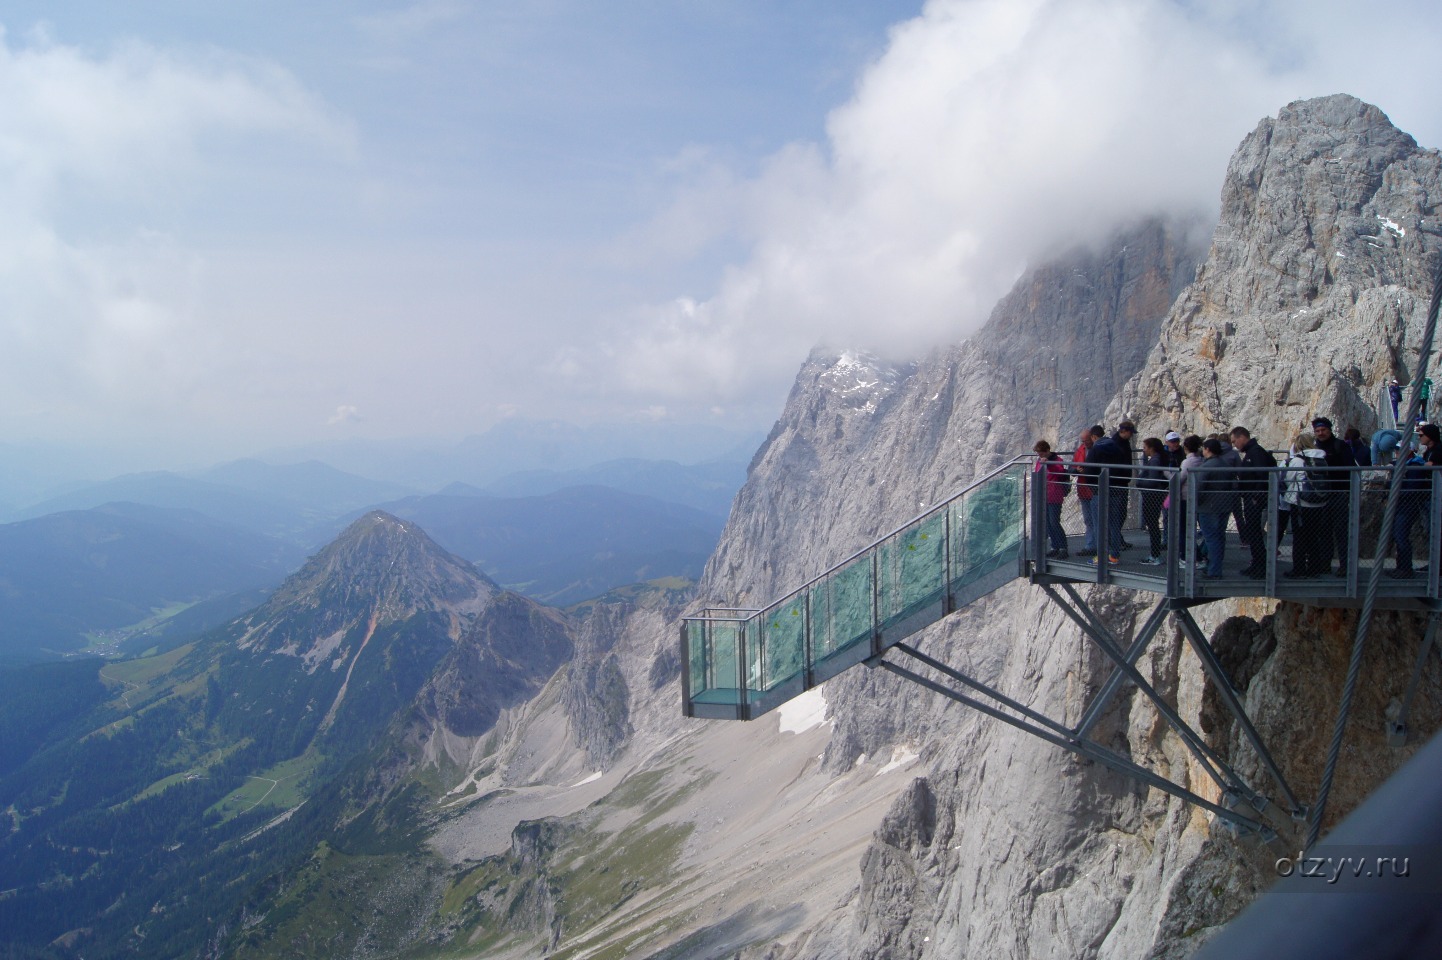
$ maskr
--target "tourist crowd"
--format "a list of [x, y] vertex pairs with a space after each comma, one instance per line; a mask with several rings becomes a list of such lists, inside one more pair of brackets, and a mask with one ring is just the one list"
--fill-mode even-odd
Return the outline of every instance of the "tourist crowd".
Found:
[[1135, 485], [1150, 551], [1143, 565], [1163, 564], [1168, 512], [1180, 510], [1180, 529], [1198, 535], [1196, 555], [1203, 579], [1222, 579], [1228, 521], [1233, 521], [1250, 558], [1240, 577], [1265, 577], [1268, 551], [1269, 494], [1273, 484], [1279, 484], [1275, 542], [1280, 545], [1289, 529], [1292, 536], [1292, 565], [1282, 576], [1305, 579], [1330, 573], [1347, 577], [1350, 533], [1349, 492], [1359, 473], [1339, 468], [1380, 465], [1403, 454], [1408, 464], [1391, 533], [1396, 565], [1389, 576], [1406, 579], [1414, 575], [1412, 537], [1418, 521], [1425, 513], [1432, 484], [1427, 466], [1442, 466], [1442, 434], [1436, 424], [1420, 424], [1414, 449], [1400, 451], [1401, 431], [1380, 429], [1368, 442], [1355, 427], [1336, 436], [1331, 419], [1319, 416], [1294, 437], [1282, 463], [1242, 425], [1227, 434], [1181, 436], [1176, 430], [1142, 440], [1139, 454], [1135, 449], [1136, 425], [1123, 420], [1110, 435], [1099, 425], [1084, 429], [1069, 464], [1045, 439], [1035, 444], [1037, 474], [1045, 476], [1046, 530], [1052, 559], [1069, 558], [1068, 537], [1061, 520], [1063, 503], [1075, 491], [1085, 530], [1083, 557], [1118, 565], [1121, 552], [1131, 546], [1122, 536]]

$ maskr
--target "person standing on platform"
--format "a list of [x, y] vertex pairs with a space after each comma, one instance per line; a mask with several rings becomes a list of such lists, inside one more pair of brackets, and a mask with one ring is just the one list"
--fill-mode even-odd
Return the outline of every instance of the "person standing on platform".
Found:
[[1202, 444], [1203, 462], [1195, 468], [1197, 491], [1197, 515], [1207, 552], [1204, 580], [1222, 579], [1227, 519], [1235, 508], [1235, 472], [1224, 459], [1221, 441], [1213, 436]]
[[1388, 387], [1388, 394], [1391, 405], [1393, 415], [1392, 420], [1394, 425], [1398, 423], [1400, 416], [1400, 406], [1403, 396], [1402, 389], [1397, 378], [1393, 378]]
[[1325, 528], [1321, 550], [1325, 558], [1323, 566], [1328, 568], [1334, 555], [1340, 562], [1335, 574], [1339, 577], [1346, 577], [1349, 557], [1350, 491], [1355, 475], [1352, 471], [1340, 469], [1354, 467], [1355, 461], [1350, 447], [1332, 432], [1332, 422], [1327, 417], [1316, 417], [1312, 423], [1316, 450], [1322, 450], [1327, 467], [1336, 468], [1326, 482], [1327, 500], [1323, 508]]
[[1357, 466], [1369, 467], [1373, 465], [1369, 443], [1362, 436], [1359, 429], [1355, 427], [1350, 427], [1343, 433], [1344, 440], [1352, 451]]
[[1084, 557], [1095, 557], [1097, 550], [1095, 485], [1083, 466], [1096, 439], [1093, 433], [1093, 428], [1083, 428], [1080, 435], [1080, 442], [1073, 455], [1073, 464], [1071, 468], [1076, 477], [1076, 491], [1085, 529], [1084, 547], [1078, 555]]
[[1050, 559], [1068, 559], [1068, 554], [1066, 534], [1061, 521], [1062, 508], [1066, 497], [1070, 491], [1070, 482], [1065, 465], [1046, 440], [1038, 440], [1034, 446], [1034, 452], [1039, 456], [1033, 471], [1045, 476], [1046, 528], [1051, 549], [1046, 556]]
[[[1100, 491], [1103, 471], [1106, 473], [1109, 492], [1106, 504], [1108, 519], [1105, 535], [1108, 563], [1119, 564], [1122, 547], [1122, 526], [1126, 513], [1126, 503], [1133, 467], [1130, 455], [1130, 442], [1135, 433], [1135, 426], [1129, 421], [1122, 421], [1114, 433], [1097, 441], [1089, 452], [1086, 467], [1087, 472], [1096, 479]], [[1098, 561], [1102, 548], [1100, 542], [1098, 548]]]
[[1294, 441], [1291, 455], [1286, 465], [1284, 501], [1288, 508], [1292, 533], [1292, 565], [1282, 576], [1293, 579], [1314, 577], [1326, 570], [1328, 562], [1323, 553], [1323, 538], [1330, 535], [1324, 508], [1329, 495], [1317, 487], [1319, 473], [1325, 469], [1325, 454], [1315, 448], [1313, 435], [1302, 432]]
[[1413, 528], [1428, 506], [1433, 483], [1432, 472], [1422, 468], [1442, 463], [1442, 433], [1435, 424], [1425, 424], [1418, 430], [1419, 453], [1408, 461], [1407, 471], [1403, 479], [1392, 531], [1392, 536], [1395, 553], [1395, 568], [1388, 575], [1395, 579], [1408, 579], [1414, 576], [1412, 537]]
[[1242, 542], [1249, 550], [1251, 561], [1249, 566], [1242, 571], [1242, 576], [1252, 578], [1265, 576], [1268, 552], [1265, 525], [1269, 494], [1274, 475], [1261, 471], [1277, 467], [1276, 459], [1254, 438], [1246, 427], [1236, 426], [1230, 432], [1231, 444], [1240, 456], [1241, 471], [1237, 482], [1239, 531]]
[[1420, 387], [1420, 403], [1419, 422], [1424, 422], [1428, 420], [1428, 409], [1433, 383], [1430, 378], [1424, 378]]
[[1149, 556], [1141, 563], [1151, 566], [1162, 565], [1163, 540], [1161, 526], [1163, 501], [1167, 494], [1168, 480], [1166, 470], [1167, 462], [1162, 440], [1153, 437], [1143, 441], [1143, 457], [1137, 483], [1141, 496], [1142, 521], [1149, 538]]

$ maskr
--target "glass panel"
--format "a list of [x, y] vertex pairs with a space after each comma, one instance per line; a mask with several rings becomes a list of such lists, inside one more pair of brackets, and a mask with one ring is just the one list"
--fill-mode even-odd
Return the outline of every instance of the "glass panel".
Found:
[[878, 570], [880, 611], [883, 623], [899, 622], [940, 599], [944, 582], [945, 521], [943, 512], [937, 511], [888, 538], [881, 544]]
[[954, 525], [959, 527], [960, 563], [954, 563], [958, 582], [966, 583], [979, 578], [995, 569], [1021, 542], [1024, 531], [1024, 517], [1022, 506], [1024, 476], [1019, 469], [1003, 473], [986, 484], [971, 491], [954, 506]]
[[[719, 702], [739, 702], [738, 679], [738, 644], [741, 624], [728, 622], [709, 622], [707, 626], [708, 641], [707, 646], [710, 659], [710, 667], [708, 688], [712, 691], [723, 690], [729, 694]], [[712, 696], [713, 703], [718, 699]]]
[[873, 596], [870, 552], [825, 575], [811, 588], [811, 608], [814, 660], [819, 661], [860, 641], [869, 641], [872, 628]]
[[758, 683], [752, 683], [755, 689], [768, 690], [793, 677], [802, 669], [805, 657], [806, 610], [803, 595], [798, 594], [762, 612], [760, 620], [762, 643], [758, 655], [761, 671]]

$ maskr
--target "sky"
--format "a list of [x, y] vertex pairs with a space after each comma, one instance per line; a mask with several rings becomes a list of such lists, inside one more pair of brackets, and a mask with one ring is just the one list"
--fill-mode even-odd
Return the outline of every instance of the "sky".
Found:
[[1430, 3], [1126, 0], [621, 0], [606, 4], [556, 0], [195, 4], [176, 0], [5, 2], [0, 18], [0, 442], [37, 441], [124, 450], [155, 464], [225, 459], [280, 446], [361, 438], [464, 437], [512, 418], [769, 428], [806, 353], [819, 343], [906, 358], [967, 336], [1024, 269], [1059, 246], [1098, 239], [1128, 218], [1160, 212], [1214, 216], [1226, 160], [1247, 131], [1294, 99], [1346, 91], [1376, 104], [1424, 146], [1442, 146], [1442, 9]]

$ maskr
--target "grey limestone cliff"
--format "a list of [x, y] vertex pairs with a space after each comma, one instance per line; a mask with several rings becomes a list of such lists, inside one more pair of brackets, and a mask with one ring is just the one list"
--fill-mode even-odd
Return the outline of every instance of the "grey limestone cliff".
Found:
[[[1221, 221], [1200, 267], [1179, 231], [1149, 223], [1099, 251], [1024, 277], [985, 330], [955, 348], [905, 367], [854, 354], [816, 353], [804, 366], [778, 425], [758, 454], [702, 587], [705, 600], [759, 604], [779, 595], [1029, 446], [1038, 434], [1056, 440], [1091, 419], [1135, 414], [1147, 429], [1220, 427], [1242, 420], [1274, 442], [1316, 410], [1364, 427], [1379, 378], [1411, 370], [1437, 247], [1430, 220], [1439, 191], [1438, 158], [1392, 127], [1382, 112], [1347, 96], [1292, 104], [1246, 139], [1226, 172]], [[824, 687], [834, 726], [825, 761], [834, 772], [902, 742], [919, 751], [927, 773], [899, 796], [859, 866], [859, 884], [846, 909], [851, 921], [813, 930], [773, 954], [786, 957], [1188, 957], [1268, 882], [1266, 851], [1221, 829], [1203, 813], [880, 672], [858, 668]], [[1315, 791], [1355, 614], [1250, 600], [1217, 604], [1199, 615], [1289, 778], [1304, 795]], [[1053, 716], [1073, 722], [1107, 664], [1039, 591], [1019, 582], [931, 627], [917, 640], [925, 649]], [[1383, 745], [1380, 720], [1387, 699], [1404, 688], [1421, 625], [1414, 615], [1388, 615], [1379, 623], [1358, 712], [1333, 798], [1334, 816], [1346, 811], [1407, 757]], [[1194, 657], [1168, 628], [1138, 664], [1151, 682], [1247, 774], [1260, 778], [1257, 762], [1222, 715]], [[1179, 742], [1144, 698], [1128, 694], [1105, 716], [1099, 736], [1114, 748], [1198, 791], [1208, 789]], [[1124, 641], [1135, 632], [1152, 601], [1123, 590], [1097, 587], [1089, 602]], [[1440, 713], [1433, 703], [1416, 720], [1421, 731], [1436, 729]], [[1082, 289], [1104, 310], [1076, 310]]]
[[1431, 283], [1442, 250], [1441, 157], [1395, 128], [1378, 108], [1344, 94], [1287, 105], [1275, 119], [1264, 119], [1239, 147], [1226, 170], [1220, 215], [1209, 254], [1193, 285], [1171, 310], [1144, 370], [1126, 385], [1113, 412], [1132, 414], [1142, 426], [1170, 424], [1204, 432], [1244, 422], [1272, 445], [1286, 446], [1297, 429], [1318, 412], [1368, 433], [1377, 425], [1375, 406], [1380, 387], [1394, 375], [1408, 385], [1416, 362]]

